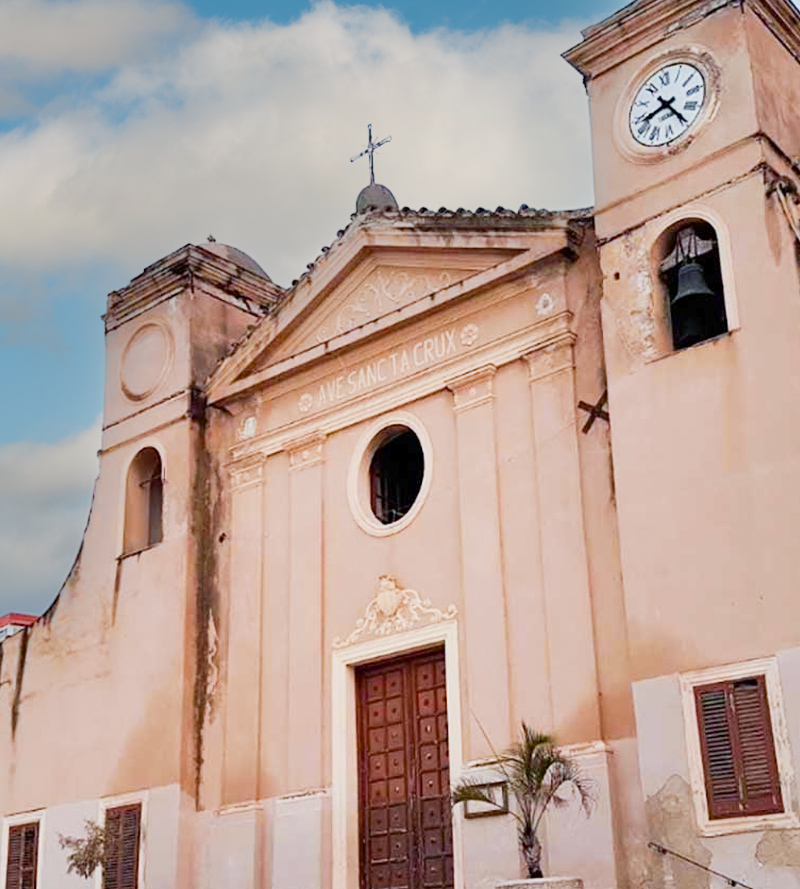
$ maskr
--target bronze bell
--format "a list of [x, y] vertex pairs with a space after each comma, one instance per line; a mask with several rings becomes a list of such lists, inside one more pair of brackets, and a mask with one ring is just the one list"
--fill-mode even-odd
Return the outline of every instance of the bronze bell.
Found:
[[708, 286], [701, 266], [696, 260], [679, 265], [676, 291], [671, 300], [671, 314], [675, 347], [679, 349], [693, 345], [715, 335], [715, 317], [717, 313], [715, 294]]

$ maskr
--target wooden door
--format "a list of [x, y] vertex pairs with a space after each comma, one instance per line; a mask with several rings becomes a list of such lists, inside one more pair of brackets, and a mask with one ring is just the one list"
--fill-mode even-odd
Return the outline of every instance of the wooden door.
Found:
[[361, 842], [360, 867], [362, 889], [453, 889], [452, 827], [449, 794], [447, 712], [444, 651], [433, 651], [400, 658], [357, 670], [357, 713], [359, 733], [359, 790]]

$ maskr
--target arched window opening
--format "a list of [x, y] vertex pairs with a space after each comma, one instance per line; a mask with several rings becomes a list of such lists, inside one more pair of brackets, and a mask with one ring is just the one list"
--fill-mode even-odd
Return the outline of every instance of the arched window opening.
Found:
[[370, 463], [370, 497], [372, 512], [382, 524], [390, 524], [397, 521], [409, 512], [421, 490], [424, 474], [424, 458], [421, 444], [416, 434], [406, 427], [395, 427], [376, 449]]
[[162, 461], [156, 448], [148, 447], [139, 452], [131, 463], [127, 477], [124, 541], [124, 553], [132, 553], [160, 543], [163, 537], [163, 482]]
[[673, 345], [676, 350], [684, 349], [720, 335], [728, 331], [718, 240], [713, 227], [702, 220], [692, 220], [680, 224], [667, 235], [663, 260], [660, 264], [660, 271], [667, 288]]

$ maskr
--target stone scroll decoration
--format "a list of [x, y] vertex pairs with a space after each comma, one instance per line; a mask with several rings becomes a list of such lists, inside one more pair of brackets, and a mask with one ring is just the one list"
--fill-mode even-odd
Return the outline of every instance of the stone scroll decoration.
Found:
[[357, 620], [355, 628], [345, 640], [337, 636], [333, 642], [334, 649], [339, 649], [355, 643], [363, 636], [374, 635], [383, 636], [409, 629], [425, 621], [428, 625], [455, 618], [457, 614], [457, 608], [453, 603], [444, 611], [432, 605], [429, 599], [422, 599], [416, 590], [401, 588], [396, 578], [388, 574], [380, 575], [378, 588], [367, 606], [364, 617]]
[[318, 328], [315, 334], [316, 343], [320, 343], [352, 329], [401, 305], [405, 305], [427, 294], [448, 286], [456, 280], [449, 271], [431, 272], [417, 274], [407, 271], [397, 272], [391, 269], [379, 269], [376, 274], [365, 282], [360, 287], [328, 322]]

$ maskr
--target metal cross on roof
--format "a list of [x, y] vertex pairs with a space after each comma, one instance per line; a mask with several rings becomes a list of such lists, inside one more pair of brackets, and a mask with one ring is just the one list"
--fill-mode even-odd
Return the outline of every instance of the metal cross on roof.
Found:
[[372, 142], [372, 129], [371, 124], [368, 124], [368, 145], [366, 149], [360, 153], [354, 156], [350, 159], [352, 163], [365, 155], [369, 155], [370, 179], [370, 185], [375, 184], [374, 171], [374, 165], [373, 156], [376, 149], [391, 141], [392, 136], [388, 136], [376, 143]]

